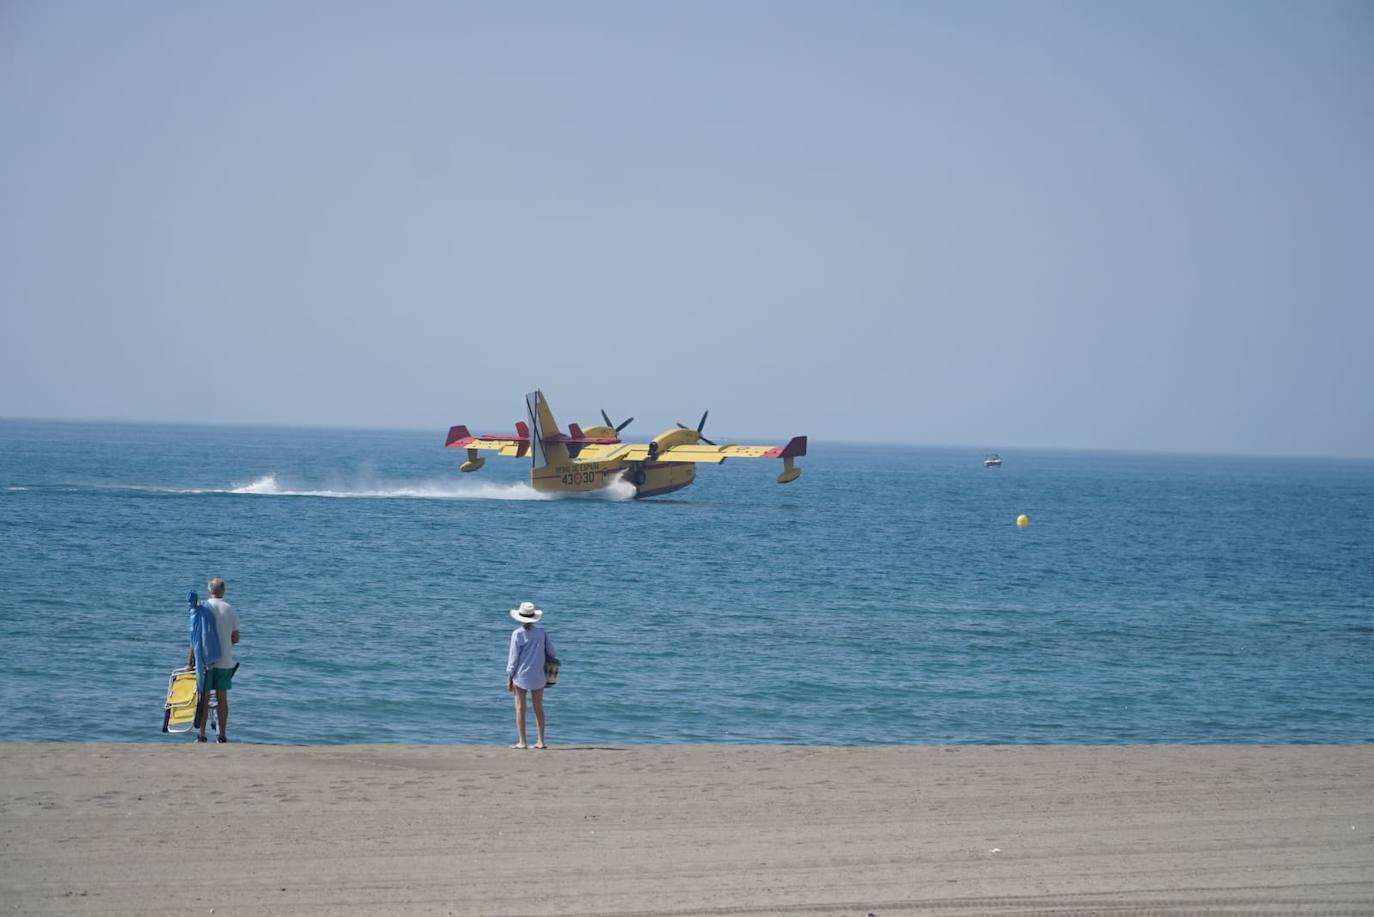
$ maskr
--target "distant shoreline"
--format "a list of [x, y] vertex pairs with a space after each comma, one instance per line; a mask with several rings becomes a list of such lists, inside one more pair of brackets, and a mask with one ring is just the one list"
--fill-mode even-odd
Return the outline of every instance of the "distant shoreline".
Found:
[[[700, 741], [668, 742], [664, 741], [632, 742], [573, 741], [556, 743], [559, 750], [599, 750], [633, 751], [637, 750], [708, 749], [734, 750], [762, 748], [785, 751], [812, 751], [845, 752], [997, 749], [1104, 749], [1237, 749], [1374, 748], [1374, 741], [1276, 741], [1191, 742], [1165, 739], [1157, 741], [1013, 742], [932, 742], [841, 744], [837, 743]], [[363, 749], [504, 749], [509, 743], [495, 740], [490, 742], [442, 741], [423, 743], [404, 741], [353, 741], [339, 742], [264, 740], [256, 738], [235, 740], [235, 744], [257, 748], [312, 750]], [[50, 739], [0, 738], [0, 749], [10, 746], [103, 746], [119, 748], [172, 748], [193, 743], [189, 734], [164, 735], [153, 730], [155, 734], [148, 738], [131, 741], [101, 739], [60, 741]]]
[[[985, 913], [997, 909], [1090, 911], [1126, 907], [1175, 910], [1215, 907], [1256, 913], [1363, 908], [1374, 898], [1374, 745], [916, 746], [864, 747], [701, 745], [556, 746], [545, 752], [488, 746], [19, 743], [0, 743], [0, 895], [24, 914], [202, 914], [212, 907], [276, 913], [601, 914]], [[225, 866], [218, 880], [207, 870], [214, 861]]]

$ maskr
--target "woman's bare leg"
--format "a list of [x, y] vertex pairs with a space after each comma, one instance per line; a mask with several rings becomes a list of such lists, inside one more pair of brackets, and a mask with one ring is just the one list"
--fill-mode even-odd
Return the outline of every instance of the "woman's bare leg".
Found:
[[532, 691], [533, 699], [533, 706], [535, 715], [537, 731], [537, 739], [536, 748], [545, 748], [545, 719], [543, 705], [542, 701], [543, 697], [543, 689], [535, 689]]
[[518, 744], [512, 747], [521, 748], [528, 748], [526, 736], [526, 689], [517, 686], [514, 691], [517, 729], [518, 733]]

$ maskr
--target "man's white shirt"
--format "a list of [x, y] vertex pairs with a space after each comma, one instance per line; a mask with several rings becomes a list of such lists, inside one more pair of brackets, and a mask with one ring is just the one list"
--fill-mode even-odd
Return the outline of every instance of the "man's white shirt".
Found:
[[203, 603], [214, 613], [220, 646], [220, 655], [213, 668], [232, 669], [235, 664], [234, 660], [232, 634], [240, 629], [239, 618], [235, 608], [225, 600], [211, 597]]

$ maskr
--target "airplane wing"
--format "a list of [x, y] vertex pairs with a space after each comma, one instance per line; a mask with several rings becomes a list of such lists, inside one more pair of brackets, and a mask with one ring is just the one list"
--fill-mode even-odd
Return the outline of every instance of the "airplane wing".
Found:
[[783, 446], [741, 445], [733, 444], [710, 445], [702, 443], [677, 445], [660, 450], [651, 455], [649, 443], [625, 443], [584, 446], [579, 455], [579, 461], [602, 461], [606, 460], [684, 462], [719, 464], [730, 458], [766, 458], [781, 459], [806, 455], [807, 438], [799, 435]]
[[654, 457], [654, 461], [677, 461], [701, 463], [720, 464], [728, 458], [761, 458], [778, 459], [806, 455], [807, 440], [805, 436], [793, 437], [785, 446], [773, 446], [729, 444], [711, 445], [703, 443], [678, 445], [659, 451]]
[[613, 442], [592, 442], [581, 446], [577, 454], [577, 460], [581, 462], [603, 461], [621, 459], [632, 460], [642, 460], [647, 453], [647, 444], [637, 444], [621, 443]]

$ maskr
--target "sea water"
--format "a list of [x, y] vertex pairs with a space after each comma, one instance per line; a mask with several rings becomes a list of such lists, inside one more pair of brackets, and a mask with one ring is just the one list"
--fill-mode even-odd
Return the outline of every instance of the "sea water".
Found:
[[547, 697], [551, 741], [566, 743], [1349, 743], [1374, 741], [1374, 461], [1002, 451], [1003, 467], [983, 468], [981, 450], [812, 443], [798, 482], [776, 486], [777, 462], [739, 460], [700, 468], [696, 485], [665, 498], [631, 501], [622, 487], [595, 498], [549, 498], [528, 488], [526, 462], [492, 458], [478, 474], [461, 475], [441, 431], [387, 432], [0, 421], [0, 740], [187, 741], [158, 732], [168, 675], [187, 655], [186, 592], [222, 575], [243, 621], [229, 732], [237, 741], [293, 743], [500, 743], [514, 738], [504, 671], [513, 608], [526, 599], [541, 605], [563, 667]]

